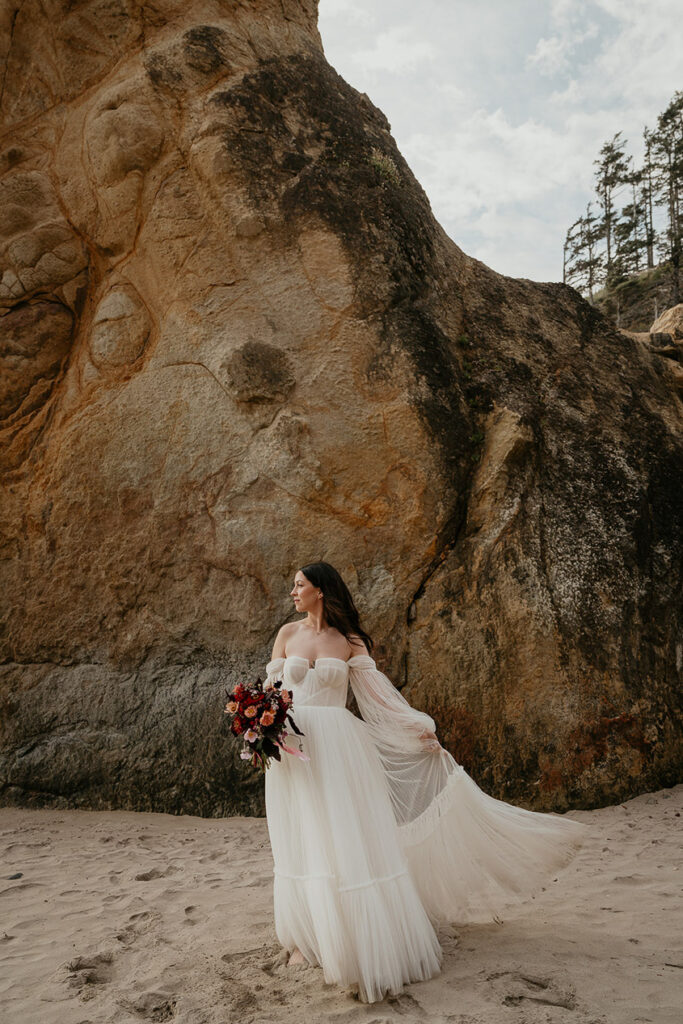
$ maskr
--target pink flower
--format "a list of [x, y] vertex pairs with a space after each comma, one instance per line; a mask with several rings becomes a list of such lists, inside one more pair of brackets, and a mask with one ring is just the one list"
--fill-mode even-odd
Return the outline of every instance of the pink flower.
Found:
[[257, 732], [253, 729], [249, 728], [244, 734], [244, 739], [248, 742], [252, 742], [257, 739]]
[[257, 706], [251, 705], [245, 709], [244, 714], [248, 717], [253, 717], [257, 715], [258, 711]]
[[235, 701], [231, 701], [226, 704], [225, 711], [227, 713], [234, 714], [237, 710], [238, 705]]
[[275, 717], [273, 711], [267, 710], [261, 715], [260, 722], [263, 726], [268, 726], [272, 724]]

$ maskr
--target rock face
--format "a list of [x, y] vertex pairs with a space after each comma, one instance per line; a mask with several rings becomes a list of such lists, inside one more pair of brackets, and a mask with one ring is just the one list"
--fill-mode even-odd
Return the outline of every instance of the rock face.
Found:
[[14, 1], [4, 7], [0, 48], [5, 64], [0, 106], [5, 129], [0, 156], [0, 252], [2, 349], [2, 698], [1, 800], [60, 806], [149, 808], [211, 815], [262, 811], [262, 782], [239, 762], [221, 716], [225, 686], [263, 670], [276, 630], [292, 613], [288, 594], [295, 569], [323, 557], [343, 572], [378, 643], [375, 657], [413, 703], [434, 715], [445, 744], [489, 793], [539, 808], [597, 805], [681, 778], [681, 403], [662, 358], [616, 330], [568, 287], [504, 278], [462, 253], [439, 228], [380, 111], [338, 77], [322, 56], [314, 0], [71, 2]]
[[598, 309], [622, 330], [638, 333], [645, 333], [649, 331], [653, 317], [658, 318], [658, 310], [662, 310], [673, 304], [675, 291], [671, 266], [665, 262], [651, 268], [640, 270], [615, 284], [607, 284], [594, 295], [594, 302]]
[[650, 327], [650, 333], [655, 334], [668, 334], [672, 341], [683, 341], [683, 304], [679, 304], [664, 311]]

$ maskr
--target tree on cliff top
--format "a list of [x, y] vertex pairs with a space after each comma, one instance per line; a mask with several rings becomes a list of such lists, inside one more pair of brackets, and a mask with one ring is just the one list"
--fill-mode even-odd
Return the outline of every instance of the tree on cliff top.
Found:
[[614, 265], [614, 229], [616, 214], [614, 202], [616, 189], [627, 181], [631, 157], [625, 155], [626, 140], [621, 138], [621, 132], [617, 132], [610, 141], [605, 143], [600, 150], [599, 158], [594, 162], [596, 191], [598, 196], [598, 201], [602, 209], [602, 228], [606, 244], [606, 273], [609, 281]]
[[[681, 236], [681, 193], [683, 189], [683, 92], [678, 91], [658, 120], [654, 130], [644, 129], [644, 158], [641, 168], [630, 168], [632, 157], [625, 155], [626, 142], [619, 131], [603, 145], [595, 162], [595, 192], [603, 214], [597, 224], [589, 211], [570, 226], [564, 244], [564, 281], [592, 298], [595, 287], [605, 283], [609, 290], [641, 270], [640, 254], [644, 248], [647, 254], [647, 268], [653, 268], [655, 251], [663, 265], [669, 269], [670, 289], [669, 302], [674, 305], [681, 301], [680, 267], [683, 242]], [[618, 209], [618, 200], [622, 190], [628, 188], [630, 202]]]
[[659, 254], [671, 266], [672, 304], [678, 304], [681, 300], [680, 268], [681, 258], [681, 192], [683, 188], [683, 92], [678, 91], [664, 112], [658, 117], [657, 128], [653, 134], [653, 156], [656, 169], [656, 186], [661, 205], [666, 209], [667, 221], [666, 229], [660, 236]]

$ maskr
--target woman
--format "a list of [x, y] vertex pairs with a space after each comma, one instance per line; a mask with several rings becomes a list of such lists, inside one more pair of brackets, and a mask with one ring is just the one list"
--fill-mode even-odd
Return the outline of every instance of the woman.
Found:
[[[352, 596], [338, 572], [326, 562], [316, 562], [296, 571], [292, 593], [295, 609], [307, 617], [281, 627], [266, 671], [269, 682], [280, 678], [293, 693], [293, 712], [307, 761], [285, 753], [266, 772], [266, 811], [274, 862], [274, 908], [276, 935], [290, 955], [288, 963], [320, 964], [326, 983], [357, 987], [360, 998], [369, 1003], [400, 992], [405, 984], [430, 978], [440, 971], [442, 951], [434, 928], [440, 924], [491, 920], [507, 904], [526, 895], [567, 860], [582, 841], [585, 826], [570, 819], [520, 809], [485, 795], [437, 740], [433, 718], [411, 707], [371, 658], [372, 640], [362, 628]], [[349, 683], [363, 720], [345, 708]]]

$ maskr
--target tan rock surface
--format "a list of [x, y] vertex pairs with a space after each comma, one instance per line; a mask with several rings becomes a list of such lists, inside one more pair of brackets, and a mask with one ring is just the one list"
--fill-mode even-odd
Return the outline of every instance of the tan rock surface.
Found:
[[324, 557], [343, 571], [379, 644], [377, 659], [413, 702], [433, 712], [445, 743], [489, 792], [547, 809], [599, 804], [677, 780], [680, 767], [681, 401], [661, 358], [619, 333], [567, 287], [503, 278], [463, 254], [440, 230], [380, 111], [337, 76], [322, 56], [313, 2], [56, 3], [49, 16], [37, 0], [26, 0], [0, 22], [6, 65], [0, 108], [6, 129], [0, 153], [0, 260], [3, 387], [2, 462], [2, 799], [6, 802], [167, 810], [209, 814], [263, 810], [260, 779], [244, 774], [220, 720], [224, 687], [263, 669], [277, 627], [292, 613], [288, 593], [293, 572], [303, 562]]
[[679, 341], [683, 340], [683, 302], [666, 310], [660, 315], [650, 328], [650, 333], [655, 334], [669, 334], [673, 340]]

